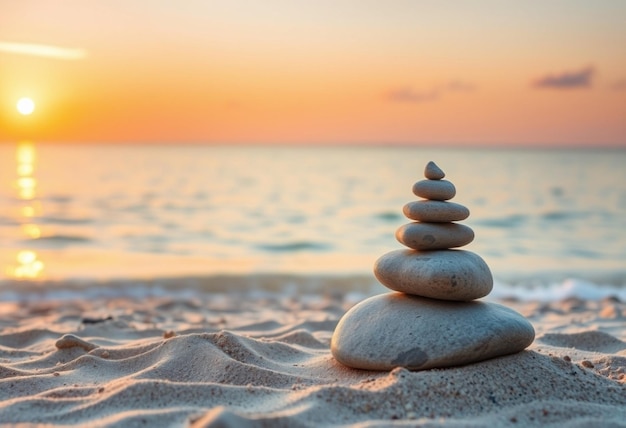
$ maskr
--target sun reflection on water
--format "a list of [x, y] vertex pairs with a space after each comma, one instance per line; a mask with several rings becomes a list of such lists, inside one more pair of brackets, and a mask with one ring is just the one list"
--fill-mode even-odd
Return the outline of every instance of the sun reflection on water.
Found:
[[[16, 158], [17, 164], [16, 170], [17, 176], [15, 183], [18, 199], [22, 200], [23, 204], [19, 212], [20, 232], [29, 239], [37, 239], [41, 237], [41, 229], [33, 220], [41, 209], [41, 203], [36, 200], [37, 192], [37, 181], [35, 177], [36, 157], [35, 145], [29, 141], [23, 141], [17, 144]], [[18, 279], [32, 279], [41, 278], [45, 266], [35, 251], [31, 249], [24, 249], [17, 252], [15, 259], [15, 264], [7, 266], [5, 270], [7, 276]]]
[[41, 230], [38, 225], [29, 223], [24, 223], [26, 224], [22, 224], [20, 229], [23, 234], [32, 239], [37, 239], [41, 237]]
[[8, 271], [9, 275], [17, 279], [32, 279], [40, 277], [44, 267], [43, 261], [39, 260], [36, 252], [29, 250], [18, 251], [16, 258], [17, 265], [9, 268]]

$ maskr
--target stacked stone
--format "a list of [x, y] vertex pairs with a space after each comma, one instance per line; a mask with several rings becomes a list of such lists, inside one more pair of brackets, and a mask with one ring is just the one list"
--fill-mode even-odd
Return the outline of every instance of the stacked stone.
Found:
[[407, 218], [414, 221], [399, 228], [395, 234], [398, 241], [409, 248], [390, 252], [379, 258], [374, 267], [375, 276], [381, 283], [394, 292], [372, 297], [358, 304], [345, 314], [338, 324], [331, 340], [331, 351], [338, 361], [350, 367], [373, 370], [389, 370], [398, 366], [416, 370], [468, 364], [521, 351], [534, 341], [534, 329], [526, 319], [515, 311], [497, 304], [474, 301], [489, 294], [493, 285], [492, 275], [485, 261], [475, 253], [456, 249], [470, 243], [474, 237], [472, 229], [456, 222], [467, 218], [470, 212], [465, 206], [448, 201], [456, 195], [455, 185], [444, 179], [445, 173], [431, 161], [425, 168], [425, 180], [418, 181], [413, 187], [413, 193], [424, 200], [410, 202], [402, 209]]
[[429, 162], [425, 169], [426, 180], [417, 181], [413, 187], [413, 193], [424, 200], [410, 202], [404, 206], [403, 211], [406, 217], [416, 221], [400, 227], [396, 232], [396, 240], [411, 249], [394, 251], [384, 255], [378, 260], [374, 268], [375, 275], [382, 284], [393, 290], [421, 296], [445, 300], [468, 301], [486, 296], [492, 290], [493, 280], [489, 268], [482, 258], [476, 254], [468, 251], [450, 249], [465, 246], [474, 240], [474, 232], [470, 227], [453, 222], [464, 220], [470, 215], [469, 210], [465, 206], [448, 201], [456, 195], [456, 189], [453, 183], [443, 179], [446, 174], [433, 162]]

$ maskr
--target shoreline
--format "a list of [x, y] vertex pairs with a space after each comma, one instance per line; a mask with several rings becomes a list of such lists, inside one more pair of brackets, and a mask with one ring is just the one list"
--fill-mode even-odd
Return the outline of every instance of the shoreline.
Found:
[[[222, 274], [101, 279], [70, 279], [44, 280], [0, 279], [0, 300], [59, 299], [81, 298], [86, 296], [101, 297], [177, 296], [183, 294], [188, 297], [201, 296], [212, 293], [245, 295], [270, 294], [294, 297], [303, 296], [331, 296], [337, 298], [350, 294], [366, 297], [388, 291], [371, 273], [334, 273], [320, 274], [280, 273]], [[556, 302], [572, 298], [595, 301], [613, 297], [626, 302], [626, 273], [588, 273], [585, 277], [570, 276], [556, 273], [522, 277], [509, 276], [507, 280], [495, 277], [493, 291], [485, 300], [509, 300], [525, 302]]]

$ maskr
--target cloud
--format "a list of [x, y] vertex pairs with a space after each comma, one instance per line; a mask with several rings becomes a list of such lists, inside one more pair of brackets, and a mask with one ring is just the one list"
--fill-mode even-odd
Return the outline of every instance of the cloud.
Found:
[[613, 83], [610, 87], [612, 90], [617, 91], [622, 91], [626, 90], [626, 79], [622, 79]]
[[57, 46], [41, 44], [21, 43], [0, 41], [0, 52], [12, 54], [25, 55], [65, 60], [77, 60], [85, 58], [87, 56], [87, 52], [83, 49], [61, 47]]
[[387, 99], [394, 102], [405, 103], [416, 103], [431, 102], [437, 100], [439, 97], [439, 91], [435, 89], [425, 92], [419, 92], [410, 87], [406, 86], [405, 87], [401, 87], [390, 90], [386, 95]]
[[459, 80], [451, 80], [448, 83], [436, 86], [429, 90], [425, 91], [419, 91], [410, 86], [405, 86], [397, 87], [388, 91], [385, 95], [386, 99], [392, 102], [401, 103], [424, 103], [438, 101], [445, 93], [456, 92], [471, 92], [476, 90], [476, 86], [470, 82]]
[[595, 73], [595, 69], [590, 66], [577, 71], [567, 71], [560, 74], [550, 74], [538, 79], [533, 82], [533, 86], [537, 88], [545, 88], [568, 89], [590, 87], [592, 79]]
[[447, 88], [449, 91], [460, 92], [470, 92], [476, 90], [476, 86], [473, 84], [465, 81], [459, 80], [453, 80], [448, 83]]

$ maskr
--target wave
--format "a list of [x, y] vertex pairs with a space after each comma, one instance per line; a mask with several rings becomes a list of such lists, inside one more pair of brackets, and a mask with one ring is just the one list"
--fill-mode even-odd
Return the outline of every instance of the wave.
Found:
[[395, 211], [389, 211], [385, 212], [381, 212], [377, 214], [376, 214], [375, 218], [387, 222], [395, 222], [401, 220], [403, 220], [405, 217], [399, 213]]
[[[158, 296], [164, 297], [171, 296], [184, 297], [192, 300], [200, 296], [240, 295], [244, 299], [260, 300], [265, 298], [306, 297], [314, 301], [328, 298], [355, 302], [366, 297], [390, 291], [370, 275], [322, 275], [252, 274], [248, 275], [214, 275], [139, 279], [133, 278], [102, 281], [88, 280], [62, 280], [34, 281], [5, 279], [0, 281], [0, 301], [47, 300], [56, 300], [127, 297], [139, 299]], [[626, 273], [614, 277], [594, 280], [577, 278], [558, 279], [534, 278], [507, 281], [496, 278], [492, 292], [484, 299], [493, 301], [506, 300], [550, 302], [572, 299], [595, 301], [610, 299], [626, 300]]]
[[332, 245], [325, 243], [309, 241], [293, 241], [295, 242], [275, 243], [270, 243], [258, 244], [254, 246], [257, 249], [265, 251], [274, 252], [284, 252], [307, 251], [326, 251], [331, 249]]
[[514, 214], [497, 217], [491, 217], [472, 220], [474, 225], [490, 228], [499, 228], [510, 229], [531, 224], [535, 225], [548, 223], [549, 224], [555, 223], [558, 224], [565, 222], [581, 222], [596, 218], [605, 221], [614, 221], [614, 215], [609, 212], [599, 211], [593, 212], [556, 210], [558, 211], [551, 211], [535, 214]]
[[46, 216], [40, 217], [37, 220], [42, 223], [47, 224], [73, 225], [78, 225], [94, 223], [95, 219], [87, 217], [81, 217], [77, 218], [65, 217]]
[[75, 197], [71, 195], [59, 194], [55, 195], [45, 196], [41, 198], [42, 200], [43, 201], [61, 204], [67, 204], [73, 202], [75, 199]]
[[54, 234], [38, 237], [28, 241], [29, 242], [33, 242], [49, 243], [59, 245], [66, 245], [78, 243], [86, 243], [93, 242], [93, 240], [86, 236], [78, 235]]
[[477, 226], [481, 226], [495, 228], [513, 228], [518, 227], [524, 224], [529, 221], [529, 217], [525, 215], [519, 214], [515, 214], [507, 216], [490, 218], [476, 220], [472, 223]]
[[593, 282], [588, 280], [573, 278], [552, 282], [530, 282], [513, 284], [502, 282], [496, 282], [492, 291], [488, 298], [497, 300], [506, 299], [513, 299], [523, 301], [536, 301], [547, 302], [560, 301], [570, 299], [593, 300], [595, 301], [610, 298], [614, 298], [622, 301], [626, 301], [626, 282], [616, 283], [611, 283]]
[[17, 219], [6, 216], [1, 216], [0, 214], [0, 225], [5, 226], [18, 226], [21, 224]]
[[562, 221], [573, 220], [585, 219], [589, 217], [592, 213], [585, 212], [565, 211], [552, 211], [544, 213], [540, 216], [542, 220], [560, 222]]

